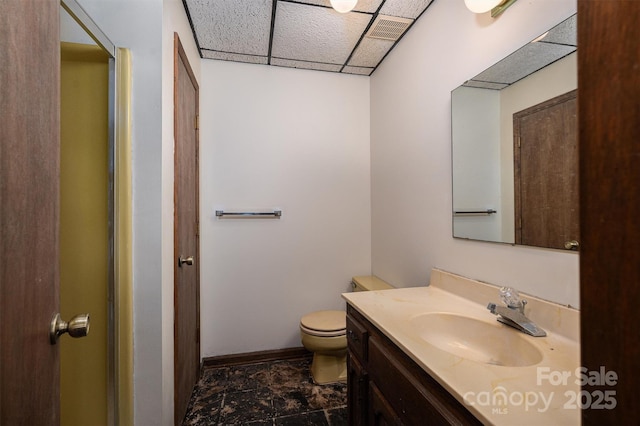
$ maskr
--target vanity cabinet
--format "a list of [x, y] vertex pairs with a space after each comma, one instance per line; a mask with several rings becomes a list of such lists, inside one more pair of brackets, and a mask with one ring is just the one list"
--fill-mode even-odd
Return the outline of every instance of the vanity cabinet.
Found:
[[471, 413], [416, 363], [355, 309], [348, 304], [347, 311], [348, 366], [348, 413], [349, 425], [355, 426], [362, 425], [478, 425], [482, 424]]

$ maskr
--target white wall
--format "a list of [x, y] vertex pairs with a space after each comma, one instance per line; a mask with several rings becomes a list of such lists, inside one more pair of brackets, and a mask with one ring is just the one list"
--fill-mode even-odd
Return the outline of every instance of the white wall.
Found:
[[579, 299], [578, 254], [557, 251], [453, 239], [451, 235], [451, 201], [450, 94], [451, 90], [577, 11], [575, 0], [557, 0], [553, 1], [517, 2], [497, 19], [490, 18], [488, 14], [474, 15], [466, 9], [463, 1], [435, 1], [371, 77], [372, 227], [372, 257], [373, 273], [398, 286], [416, 286], [428, 283], [430, 268], [436, 267], [495, 284], [510, 284], [526, 292], [548, 299], [577, 306]]
[[[365, 77], [237, 63], [203, 60], [201, 94], [201, 347], [203, 357], [301, 346], [298, 326], [301, 315], [320, 309], [345, 309], [340, 293], [348, 291], [351, 276], [371, 273], [369, 78]], [[215, 210], [238, 211], [268, 210], [281, 207], [282, 219], [215, 219]]]
[[473, 211], [493, 209], [496, 213], [488, 215], [457, 215], [453, 217], [453, 232], [456, 237], [476, 239], [488, 241], [503, 241], [501, 233], [501, 224], [503, 213], [501, 206], [500, 129], [500, 91], [460, 86], [452, 91], [452, 138], [455, 142], [452, 151], [453, 158], [452, 177], [455, 190], [453, 197], [453, 211]]

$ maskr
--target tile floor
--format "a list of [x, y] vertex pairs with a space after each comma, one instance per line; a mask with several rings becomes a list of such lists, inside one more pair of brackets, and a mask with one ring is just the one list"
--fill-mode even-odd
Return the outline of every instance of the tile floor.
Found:
[[346, 394], [346, 383], [323, 385], [314, 385], [309, 372], [310, 358], [303, 359], [266, 362], [228, 367], [205, 367], [191, 398], [183, 426], [220, 425], [323, 425], [333, 426], [347, 425]]

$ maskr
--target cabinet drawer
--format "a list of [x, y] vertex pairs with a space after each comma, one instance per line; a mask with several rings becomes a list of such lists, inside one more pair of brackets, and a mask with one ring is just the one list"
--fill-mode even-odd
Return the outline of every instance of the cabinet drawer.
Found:
[[346, 322], [346, 329], [348, 345], [348, 349], [357, 357], [362, 361], [367, 361], [367, 347], [368, 333], [365, 327], [356, 319], [352, 315], [347, 315]]

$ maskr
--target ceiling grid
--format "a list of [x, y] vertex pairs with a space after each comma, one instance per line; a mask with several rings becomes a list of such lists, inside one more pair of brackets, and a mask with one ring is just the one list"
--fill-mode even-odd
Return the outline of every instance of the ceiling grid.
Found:
[[[341, 14], [332, 9], [328, 0], [182, 0], [201, 56], [205, 59], [220, 60], [370, 76], [411, 26], [434, 0], [359, 0], [352, 12]], [[366, 35], [378, 17], [405, 22], [404, 28], [397, 30], [397, 39], [372, 38]]]

